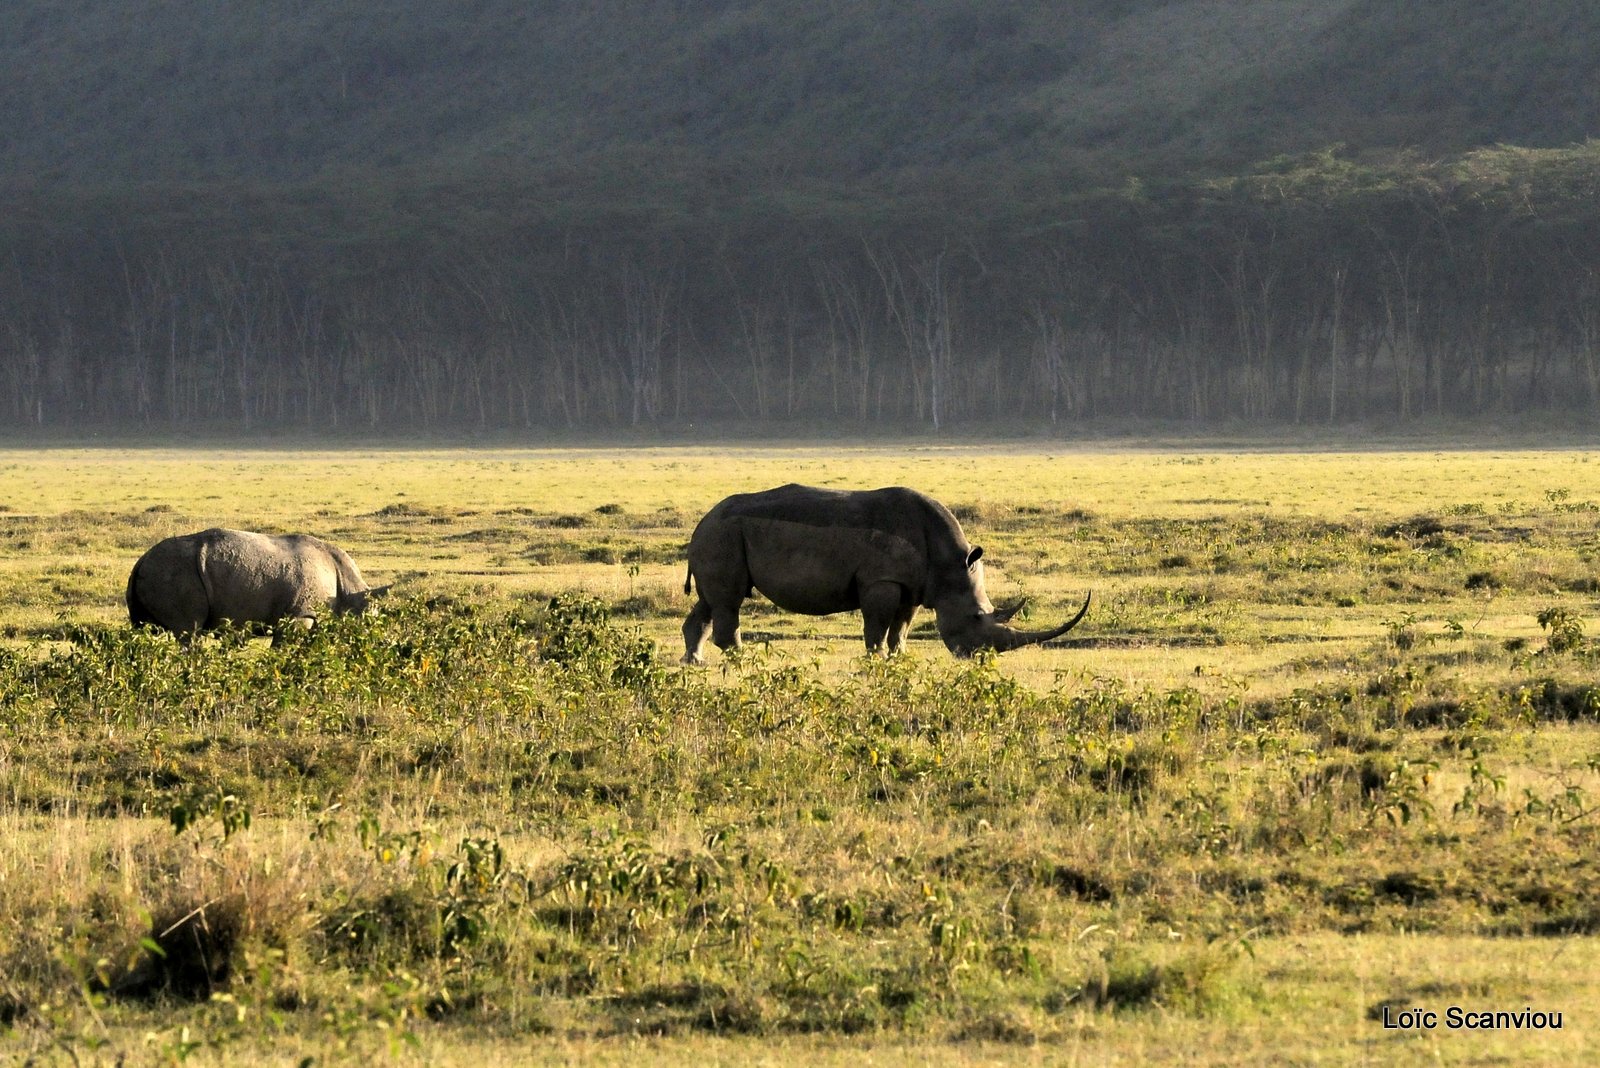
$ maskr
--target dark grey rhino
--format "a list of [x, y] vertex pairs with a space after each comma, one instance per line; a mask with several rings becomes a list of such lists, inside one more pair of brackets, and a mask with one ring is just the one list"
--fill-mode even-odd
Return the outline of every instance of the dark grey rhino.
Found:
[[861, 610], [867, 651], [901, 651], [917, 606], [933, 608], [942, 640], [959, 657], [984, 649], [1004, 651], [1056, 638], [1076, 625], [1088, 611], [1089, 599], [1069, 622], [1052, 630], [1020, 631], [1006, 625], [1022, 604], [996, 611], [984, 590], [981, 548], [969, 544], [956, 518], [940, 503], [913, 489], [895, 487], [866, 491], [839, 491], [792, 484], [761, 492], [731, 495], [713, 507], [696, 526], [689, 544], [685, 594], [698, 587], [698, 599], [684, 623], [685, 663], [703, 664], [701, 652], [708, 630], [715, 644], [724, 650], [739, 645], [739, 612], [742, 601], [757, 590], [784, 610], [813, 615]]
[[133, 625], [151, 625], [182, 634], [211, 629], [226, 621], [241, 624], [275, 624], [284, 619], [310, 625], [317, 613], [328, 610], [338, 613], [365, 611], [370, 599], [387, 593], [388, 587], [370, 588], [351, 558], [342, 550], [310, 535], [297, 534], [277, 536], [215, 527], [198, 533], [167, 538], [149, 549], [134, 565], [126, 590], [126, 602]]

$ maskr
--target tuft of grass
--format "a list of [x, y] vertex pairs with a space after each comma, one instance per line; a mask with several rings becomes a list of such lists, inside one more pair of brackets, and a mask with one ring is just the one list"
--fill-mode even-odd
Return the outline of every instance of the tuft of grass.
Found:
[[147, 999], [164, 995], [188, 1001], [203, 1001], [227, 989], [240, 957], [240, 940], [245, 927], [244, 902], [236, 896], [225, 899], [173, 905], [153, 917], [148, 934], [139, 941], [139, 952], [125, 971], [110, 978], [106, 985], [112, 995]]
[[1198, 1017], [1219, 1013], [1243, 998], [1245, 989], [1240, 967], [1241, 943], [1226, 945], [1215, 941], [1208, 945], [1182, 950], [1158, 961], [1145, 951], [1116, 945], [1107, 948], [1082, 984], [1083, 996], [1090, 1004], [1116, 1011], [1138, 1011], [1155, 1007]]

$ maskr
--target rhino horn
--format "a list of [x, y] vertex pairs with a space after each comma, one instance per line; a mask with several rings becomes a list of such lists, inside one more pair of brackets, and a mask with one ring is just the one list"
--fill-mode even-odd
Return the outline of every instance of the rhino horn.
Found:
[[1047, 630], [1031, 631], [1018, 630], [999, 623], [992, 623], [986, 627], [979, 641], [975, 644], [977, 648], [994, 648], [998, 653], [1052, 640], [1069, 631], [1083, 619], [1090, 605], [1091, 595], [1086, 595], [1085, 601], [1074, 617], [1059, 627]]

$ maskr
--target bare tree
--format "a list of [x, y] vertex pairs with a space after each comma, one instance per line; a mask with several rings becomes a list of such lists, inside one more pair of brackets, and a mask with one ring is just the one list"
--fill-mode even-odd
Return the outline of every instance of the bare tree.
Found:
[[613, 339], [613, 358], [621, 369], [627, 384], [630, 401], [630, 424], [636, 426], [646, 420], [653, 421], [658, 417], [662, 385], [662, 355], [671, 327], [671, 315], [675, 291], [674, 283], [663, 268], [646, 267], [631, 256], [624, 260], [617, 279], [622, 313], [619, 335]]
[[919, 419], [925, 411], [935, 431], [941, 429], [945, 408], [945, 393], [952, 363], [952, 314], [946, 249], [928, 257], [913, 259], [902, 269], [900, 256], [864, 243], [865, 252], [882, 285], [888, 318], [900, 335], [912, 370], [914, 400]]

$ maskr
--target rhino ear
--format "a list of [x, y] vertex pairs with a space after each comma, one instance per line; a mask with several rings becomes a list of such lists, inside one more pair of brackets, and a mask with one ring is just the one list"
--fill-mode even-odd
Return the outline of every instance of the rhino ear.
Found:
[[983, 554], [982, 548], [978, 546], [974, 546], [966, 557], [966, 566], [970, 569], [974, 564], [980, 560]]
[[390, 592], [392, 588], [392, 583], [380, 587], [368, 589], [365, 593], [366, 598], [370, 600], [387, 596]]

